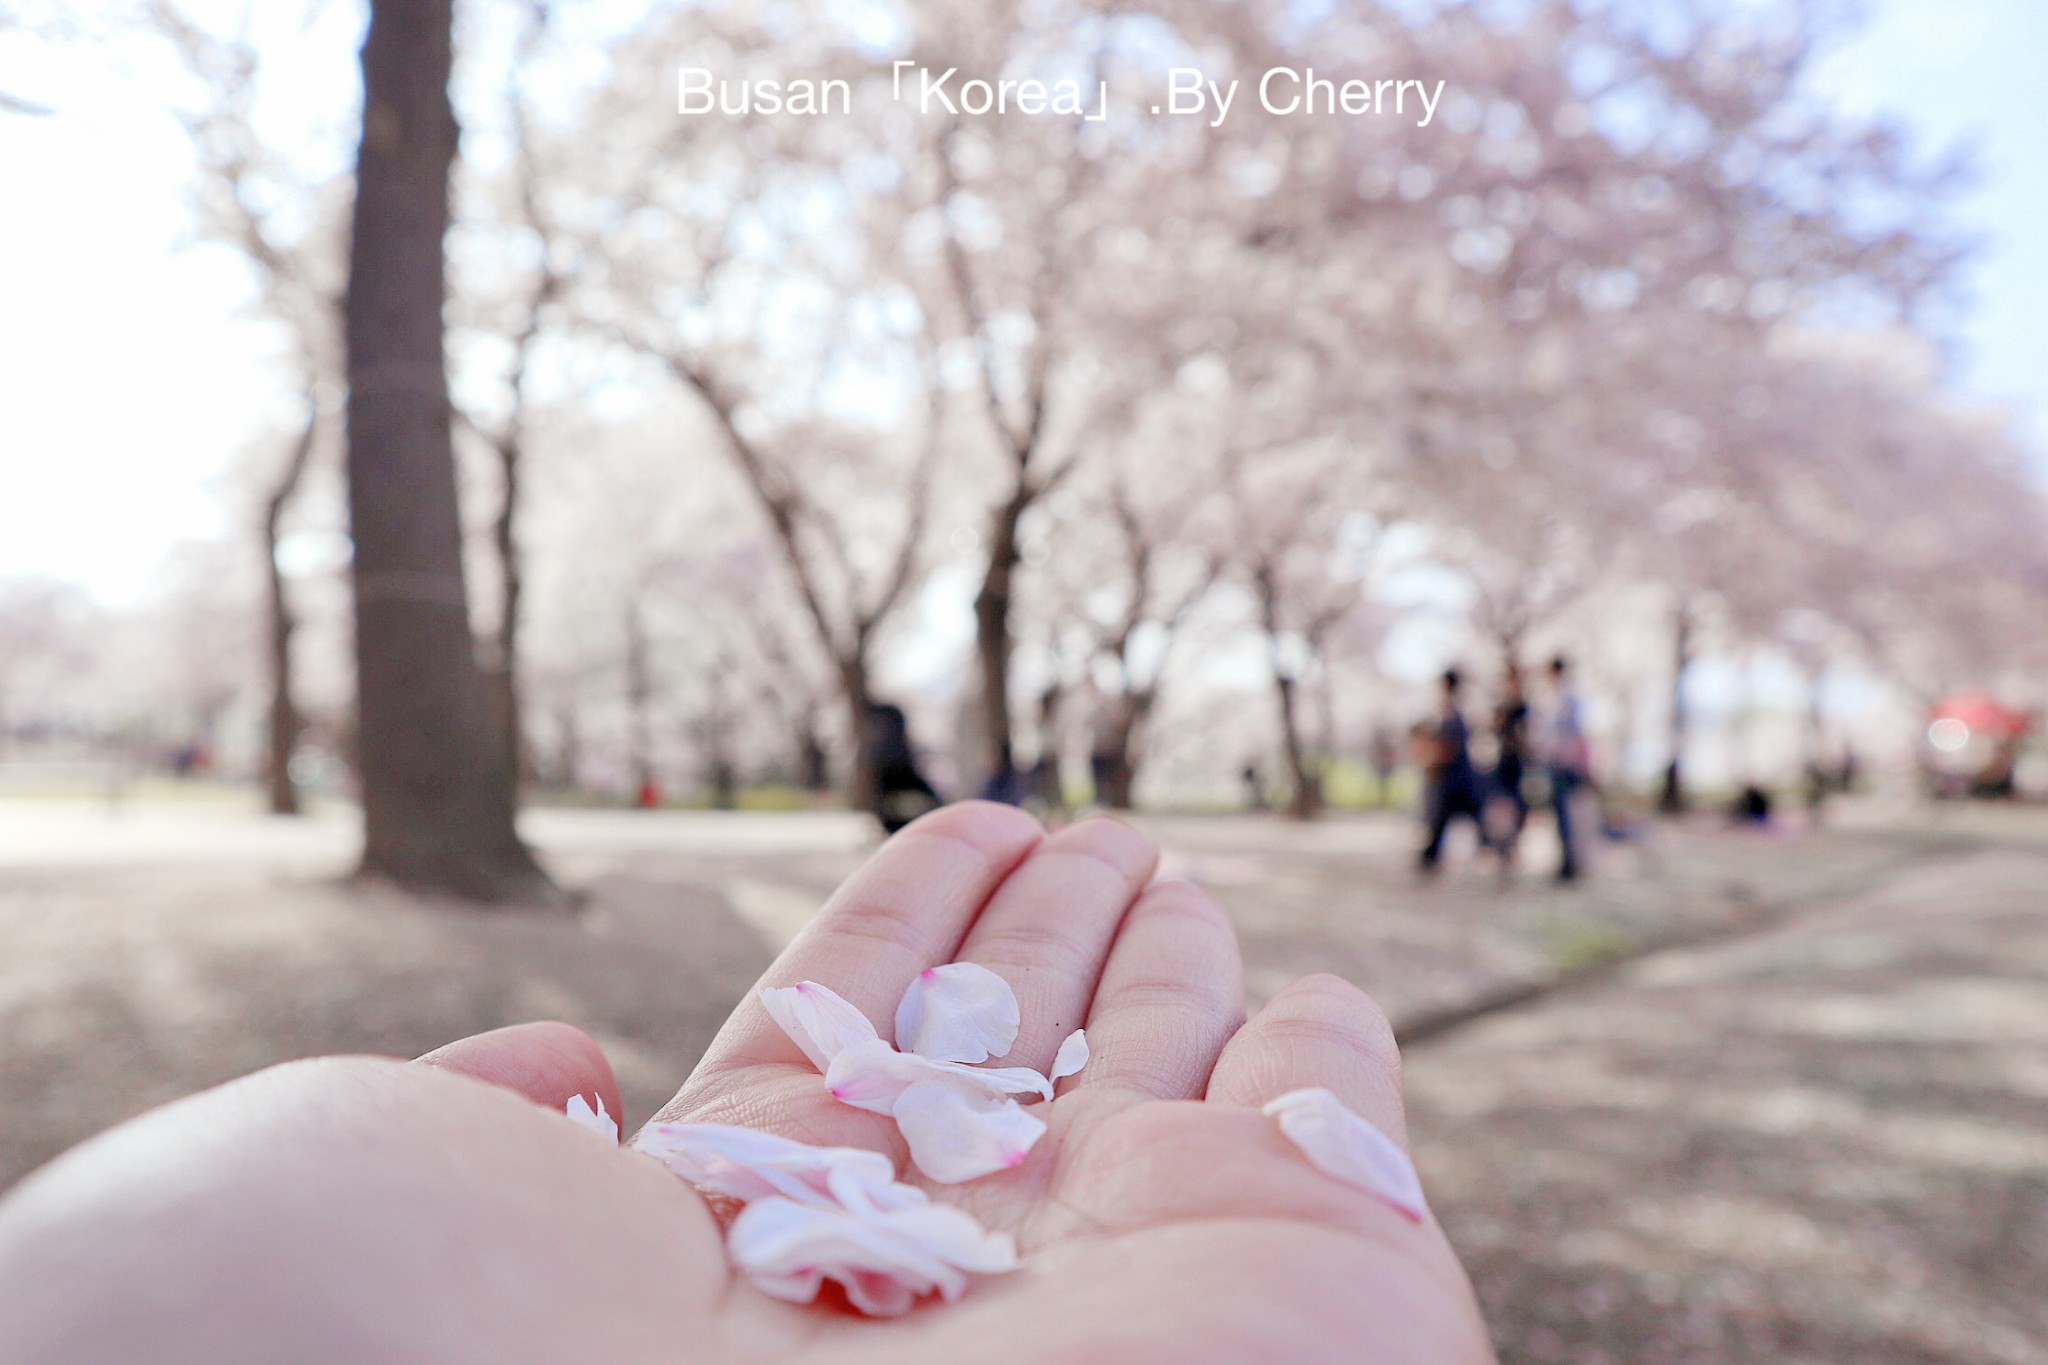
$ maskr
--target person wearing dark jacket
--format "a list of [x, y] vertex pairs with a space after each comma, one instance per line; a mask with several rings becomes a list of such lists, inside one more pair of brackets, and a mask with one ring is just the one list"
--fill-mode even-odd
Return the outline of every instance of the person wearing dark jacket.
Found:
[[892, 834], [926, 812], [944, 803], [943, 799], [919, 770], [904, 711], [893, 703], [871, 703], [866, 717], [876, 776], [873, 812], [887, 834]]
[[1462, 679], [1458, 671], [1450, 668], [1441, 676], [1442, 700], [1438, 717], [1426, 730], [1424, 814], [1429, 835], [1418, 860], [1422, 873], [1433, 873], [1439, 864], [1442, 846], [1451, 821], [1461, 817], [1472, 820], [1484, 843], [1479, 785], [1470, 754], [1470, 732], [1459, 705]]
[[1494, 726], [1497, 754], [1488, 796], [1491, 809], [1487, 827], [1505, 872], [1512, 868], [1519, 839], [1530, 812], [1524, 790], [1530, 747], [1531, 712], [1519, 666], [1510, 660], [1505, 674], [1503, 695], [1495, 711]]

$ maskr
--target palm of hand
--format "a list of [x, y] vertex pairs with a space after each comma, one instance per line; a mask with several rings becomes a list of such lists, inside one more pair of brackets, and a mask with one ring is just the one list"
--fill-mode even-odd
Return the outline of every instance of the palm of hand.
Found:
[[[936, 1186], [906, 1169], [903, 1177], [1017, 1239], [1024, 1263], [1015, 1274], [978, 1281], [961, 1303], [887, 1322], [771, 1300], [742, 1286], [724, 1296], [726, 1343], [737, 1353], [853, 1360], [1236, 1359], [1455, 1362], [1491, 1359], [1464, 1275], [1433, 1222], [1421, 1225], [1310, 1167], [1258, 1106], [1301, 1085], [1325, 1085], [1390, 1134], [1401, 1134], [1396, 1055], [1382, 1017], [1359, 991], [1327, 977], [1296, 984], [1242, 1028], [1242, 985], [1234, 935], [1220, 910], [1194, 887], [1168, 881], [1145, 889], [1155, 855], [1140, 835], [1107, 821], [1078, 825], [1041, 843], [1015, 813], [967, 806], [931, 818], [883, 849], [769, 971], [765, 984], [822, 981], [881, 1021], [914, 973], [939, 961], [973, 960], [1007, 977], [1023, 1003], [1024, 1028], [1005, 1064], [1045, 1068], [1060, 1037], [1085, 1020], [1095, 1057], [1042, 1114], [1050, 1127], [1022, 1167], [964, 1185]], [[817, 1072], [750, 996], [660, 1118], [750, 1126], [816, 1144], [870, 1147], [908, 1165], [893, 1121], [833, 1101]]]

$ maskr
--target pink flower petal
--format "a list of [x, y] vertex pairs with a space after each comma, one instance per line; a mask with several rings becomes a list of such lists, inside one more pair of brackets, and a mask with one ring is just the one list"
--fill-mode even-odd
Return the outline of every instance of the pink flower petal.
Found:
[[862, 1149], [811, 1146], [757, 1130], [723, 1125], [653, 1123], [636, 1136], [633, 1147], [663, 1161], [673, 1173], [703, 1191], [746, 1201], [777, 1197], [819, 1207], [847, 1205], [885, 1209], [926, 1202], [922, 1191], [895, 1182], [893, 1164], [882, 1154]]
[[819, 1070], [823, 1072], [843, 1049], [879, 1037], [872, 1023], [853, 1005], [828, 988], [806, 980], [793, 987], [763, 989], [760, 996], [769, 1013]]
[[930, 1064], [940, 1077], [955, 1079], [994, 1095], [1020, 1095], [1031, 1094], [1044, 1099], [1052, 1099], [1053, 1087], [1045, 1076], [1029, 1067], [1007, 1067], [1003, 1068], [975, 1067], [952, 1063], [935, 1062]]
[[854, 1107], [885, 1115], [891, 1112], [898, 1097], [909, 1087], [929, 1077], [935, 1064], [926, 1059], [901, 1053], [878, 1039], [849, 1047], [840, 1053], [825, 1070], [826, 1083], [834, 1098]]
[[1013, 1101], [947, 1077], [920, 1082], [902, 1091], [892, 1113], [909, 1148], [912, 1164], [929, 1179], [944, 1184], [961, 1183], [1020, 1165], [1047, 1126]]
[[1015, 1246], [1007, 1236], [988, 1233], [964, 1210], [927, 1204], [878, 1214], [808, 1206], [778, 1197], [750, 1203], [730, 1228], [727, 1245], [732, 1262], [764, 1293], [793, 1302], [809, 1302], [826, 1278], [840, 1283], [856, 1308], [872, 1316], [894, 1316], [906, 1311], [919, 1298], [935, 1292], [950, 1301], [965, 1291], [967, 1273], [999, 1273], [1016, 1267]]
[[1089, 1045], [1084, 1030], [1077, 1029], [1062, 1042], [1047, 1078], [1054, 1083], [1065, 1077], [1079, 1072], [1087, 1063], [1090, 1057]]
[[592, 1109], [591, 1104], [580, 1095], [572, 1095], [565, 1105], [565, 1113], [569, 1119], [614, 1144], [618, 1143], [619, 1131], [617, 1123], [607, 1113], [601, 1096], [595, 1096], [596, 1109]]
[[1032, 1093], [1050, 1099], [1051, 1086], [1044, 1076], [1028, 1068], [986, 1068], [936, 1060], [914, 1053], [902, 1053], [877, 1040], [857, 1044], [842, 1051], [825, 1071], [825, 1080], [835, 1098], [854, 1107], [882, 1114], [891, 1114], [898, 1099], [907, 1088], [929, 1080], [953, 1080], [993, 1097]]
[[1015, 1041], [1020, 1023], [1019, 1005], [1009, 984], [997, 974], [974, 963], [957, 962], [924, 970], [915, 978], [901, 999], [895, 1018], [896, 1047], [937, 1060], [975, 1064], [1008, 1053]]
[[1414, 1165], [1400, 1147], [1364, 1118], [1347, 1108], [1330, 1090], [1309, 1087], [1284, 1094], [1265, 1105], [1264, 1112], [1276, 1118], [1283, 1133], [1322, 1171], [1378, 1198], [1418, 1223], [1426, 1216], [1427, 1207]]

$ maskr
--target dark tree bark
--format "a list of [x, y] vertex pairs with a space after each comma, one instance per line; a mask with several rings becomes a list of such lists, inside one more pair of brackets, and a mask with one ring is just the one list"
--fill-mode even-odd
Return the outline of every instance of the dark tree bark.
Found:
[[1688, 725], [1684, 693], [1685, 678], [1691, 661], [1691, 616], [1688, 604], [1681, 602], [1675, 614], [1672, 688], [1670, 706], [1669, 757], [1658, 802], [1660, 814], [1683, 815], [1688, 805], [1682, 763]]
[[1289, 770], [1291, 791], [1287, 814], [1297, 820], [1313, 820], [1320, 814], [1322, 807], [1321, 782], [1301, 732], [1299, 695], [1295, 680], [1276, 669], [1274, 676], [1283, 734], [1285, 755]]
[[867, 645], [863, 639], [862, 647], [837, 662], [841, 680], [841, 694], [847, 709], [854, 749], [852, 767], [848, 780], [848, 805], [855, 810], [875, 810], [879, 803], [880, 787], [874, 729], [868, 713], [873, 700]]
[[814, 794], [828, 791], [830, 787], [830, 767], [827, 749], [819, 734], [819, 726], [816, 712], [807, 708], [799, 720], [797, 767], [799, 787], [806, 792]]
[[1321, 813], [1323, 804], [1320, 774], [1302, 732], [1302, 708], [1296, 681], [1288, 672], [1280, 655], [1281, 625], [1278, 586], [1273, 563], [1264, 560], [1255, 567], [1253, 576], [1261, 608], [1262, 625], [1268, 638], [1270, 663], [1282, 732], [1284, 754], [1288, 765], [1291, 791], [1287, 814], [1296, 820], [1313, 820]]
[[360, 770], [366, 829], [362, 870], [415, 886], [484, 901], [553, 901], [557, 894], [514, 831], [512, 786], [468, 620], [444, 356], [445, 236], [457, 129], [448, 91], [451, 62], [451, 0], [374, 0], [362, 56], [364, 107], [347, 297], [348, 479], [354, 549]]
[[564, 283], [550, 262], [551, 223], [541, 210], [540, 172], [535, 163], [521, 73], [530, 64], [547, 25], [547, 0], [537, 0], [528, 11], [513, 70], [507, 81], [507, 113], [514, 139], [517, 189], [524, 221], [540, 239], [541, 264], [525, 304], [525, 317], [513, 340], [514, 358], [509, 380], [510, 404], [502, 426], [489, 440], [499, 460], [503, 500], [492, 530], [499, 572], [502, 614], [494, 665], [490, 675], [495, 715], [516, 795], [533, 768], [524, 725], [523, 699], [519, 681], [520, 619], [524, 581], [518, 534], [528, 414], [528, 392], [534, 354], [542, 335], [544, 315]]
[[1111, 761], [1107, 766], [1105, 789], [1097, 798], [1100, 803], [1114, 810], [1130, 810], [1134, 808], [1134, 791], [1143, 765], [1145, 729], [1157, 697], [1157, 689], [1150, 687], [1127, 694], [1114, 723], [1109, 746]]
[[268, 636], [271, 691], [266, 780], [269, 809], [275, 815], [298, 815], [302, 810], [290, 771], [291, 761], [303, 723], [295, 705], [291, 647], [297, 623], [290, 606], [285, 579], [277, 558], [283, 512], [301, 481], [318, 433], [319, 415], [317, 398], [309, 393], [306, 424], [265, 504], [262, 528], [267, 579]]
[[651, 705], [654, 688], [645, 620], [637, 594], [627, 607], [626, 697], [630, 719], [629, 734], [635, 805], [646, 806], [657, 804], [658, 786], [654, 767]]
[[990, 525], [989, 560], [974, 604], [976, 623], [976, 652], [980, 692], [980, 741], [983, 759], [991, 772], [1003, 753], [1014, 753], [1012, 720], [1008, 692], [1013, 641], [1011, 625], [1015, 575], [1020, 562], [1019, 524], [1038, 493], [1022, 476], [1012, 496], [994, 510]]
[[[1176, 596], [1159, 591], [1159, 548], [1164, 537], [1177, 531], [1192, 512], [1198, 498], [1188, 498], [1165, 525], [1147, 524], [1137, 511], [1124, 486], [1118, 484], [1113, 495], [1113, 508], [1125, 548], [1130, 594], [1125, 611], [1098, 648], [1117, 663], [1123, 683], [1121, 704], [1114, 711], [1107, 745], [1097, 744], [1108, 758], [1103, 789], [1096, 800], [1116, 810], [1133, 809], [1134, 793], [1145, 755], [1149, 718], [1154, 713], [1169, 656], [1185, 619], [1213, 585], [1224, 564], [1221, 555], [1210, 555], [1195, 579]], [[1150, 671], [1142, 676], [1134, 666], [1133, 648], [1141, 627], [1149, 621], [1163, 631], [1163, 649]]]
[[500, 582], [502, 616], [497, 642], [496, 658], [490, 674], [493, 713], [514, 792], [530, 770], [518, 676], [520, 612], [523, 594], [523, 571], [517, 537], [517, 515], [520, 505], [522, 434], [516, 426], [497, 445], [503, 485], [503, 502], [493, 528]]

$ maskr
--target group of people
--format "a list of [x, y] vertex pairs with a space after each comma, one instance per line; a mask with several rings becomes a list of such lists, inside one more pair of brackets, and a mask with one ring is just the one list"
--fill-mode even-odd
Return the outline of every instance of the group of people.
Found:
[[1590, 782], [1590, 763], [1581, 705], [1572, 687], [1568, 661], [1560, 655], [1549, 663], [1549, 694], [1532, 707], [1518, 664], [1509, 662], [1492, 722], [1494, 766], [1483, 773], [1472, 758], [1472, 731], [1463, 711], [1463, 676], [1454, 668], [1443, 673], [1438, 715], [1416, 728], [1417, 754], [1424, 774], [1423, 811], [1428, 835], [1418, 858], [1424, 875], [1437, 871], [1450, 825], [1461, 818], [1473, 821], [1481, 846], [1497, 854], [1504, 872], [1511, 869], [1531, 807], [1530, 789], [1540, 777], [1543, 798], [1553, 811], [1562, 855], [1556, 877], [1569, 882], [1581, 874], [1579, 834], [1573, 819], [1573, 797]]

